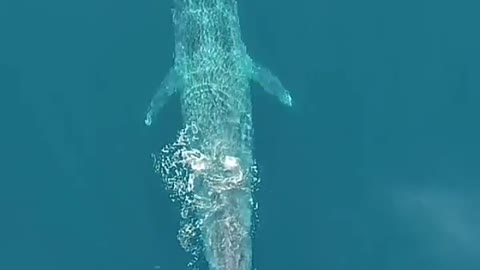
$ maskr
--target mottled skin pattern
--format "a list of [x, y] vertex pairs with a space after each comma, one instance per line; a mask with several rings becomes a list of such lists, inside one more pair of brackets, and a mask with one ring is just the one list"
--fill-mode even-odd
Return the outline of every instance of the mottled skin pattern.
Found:
[[[179, 90], [184, 124], [197, 126], [199, 139], [191, 147], [199, 150], [210, 159], [207, 169], [199, 173], [195, 180], [197, 200], [209, 201], [205, 207], [200, 207], [198, 213], [203, 223], [201, 230], [205, 256], [211, 270], [250, 270], [252, 266], [251, 237], [251, 179], [250, 168], [253, 164], [252, 151], [252, 113], [249, 83], [252, 63], [241, 40], [236, 1], [232, 0], [175, 0], [174, 14], [175, 36], [175, 63], [174, 68], [181, 82]], [[231, 169], [225, 168], [224, 161], [227, 156], [234, 157], [240, 163], [238, 167]]]
[[[232, 151], [247, 151], [248, 156], [251, 148], [251, 101], [249, 84], [252, 66], [244, 45], [240, 38], [240, 31], [235, 0], [205, 0], [197, 1], [176, 0], [174, 12], [175, 38], [175, 70], [183, 82], [180, 90], [183, 118], [186, 123], [195, 122], [202, 134], [206, 149], [201, 150], [213, 149], [209, 146], [220, 141], [234, 144]], [[236, 156], [242, 153], [231, 153]]]
[[[179, 237], [180, 244], [196, 257], [199, 251], [203, 252], [211, 270], [252, 270], [252, 249], [251, 236], [253, 203], [252, 196], [253, 187], [258, 181], [252, 151], [252, 107], [250, 93], [250, 81], [256, 81], [268, 93], [277, 97], [280, 102], [288, 106], [292, 106], [292, 98], [280, 81], [270, 70], [251, 60], [241, 39], [236, 0], [174, 0], [173, 14], [175, 37], [175, 61], [150, 103], [145, 118], [145, 124], [150, 126], [155, 116], [172, 94], [179, 93], [184, 126], [180, 131], [176, 141], [164, 147], [159, 155], [154, 155], [154, 170], [160, 173], [173, 201], [179, 202], [181, 206], [181, 216], [185, 222], [180, 230]], [[203, 247], [199, 250], [197, 241], [199, 233]]]

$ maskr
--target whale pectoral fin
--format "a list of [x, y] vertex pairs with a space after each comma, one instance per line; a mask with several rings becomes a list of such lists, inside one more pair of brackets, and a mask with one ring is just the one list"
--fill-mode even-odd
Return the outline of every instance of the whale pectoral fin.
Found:
[[172, 94], [176, 92], [179, 84], [179, 80], [176, 72], [173, 67], [172, 67], [161, 83], [150, 103], [146, 113], [145, 122], [146, 125], [149, 126], [152, 124], [153, 119], [161, 108], [166, 104]]
[[255, 64], [253, 68], [252, 79], [260, 84], [266, 92], [277, 97], [282, 103], [288, 106], [292, 106], [293, 105], [291, 96], [289, 92], [282, 84], [278, 77], [273, 74], [268, 68]]

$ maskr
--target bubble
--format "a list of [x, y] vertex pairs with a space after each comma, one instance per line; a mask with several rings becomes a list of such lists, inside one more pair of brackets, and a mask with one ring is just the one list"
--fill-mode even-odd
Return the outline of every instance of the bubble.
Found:
[[[192, 269], [196, 268], [196, 263], [204, 250], [201, 237], [201, 231], [204, 220], [222, 206], [219, 201], [215, 199], [216, 195], [231, 190], [238, 190], [244, 193], [253, 193], [258, 187], [257, 169], [255, 165], [243, 169], [241, 164], [248, 164], [252, 162], [244, 162], [238, 157], [222, 154], [222, 148], [215, 149], [209, 155], [191, 146], [198, 145], [198, 130], [194, 123], [180, 130], [176, 140], [162, 148], [159, 154], [152, 154], [154, 171], [162, 176], [162, 180], [171, 200], [180, 207], [181, 225], [177, 237], [182, 248], [193, 255], [190, 265]], [[254, 220], [258, 219], [256, 214], [257, 202], [253, 196], [249, 203], [254, 215]], [[250, 233], [254, 234], [254, 226], [250, 226]], [[220, 158], [216, 159], [218, 154]]]
[[231, 156], [226, 156], [224, 160], [224, 165], [225, 169], [230, 170], [238, 169], [240, 167], [238, 158]]

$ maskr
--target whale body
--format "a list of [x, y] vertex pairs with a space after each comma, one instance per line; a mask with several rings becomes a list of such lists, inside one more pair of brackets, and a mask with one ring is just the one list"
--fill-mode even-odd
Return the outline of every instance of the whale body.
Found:
[[252, 194], [258, 181], [253, 153], [253, 142], [252, 110], [250, 81], [258, 82], [267, 92], [277, 97], [281, 103], [292, 107], [292, 98], [280, 81], [270, 70], [257, 64], [251, 59], [241, 38], [239, 20], [236, 0], [175, 0], [173, 12], [175, 39], [175, 56], [174, 63], [149, 104], [145, 119], [145, 125], [151, 126], [158, 112], [175, 92], [180, 97], [183, 126], [175, 142], [164, 147], [160, 154], [153, 154], [155, 170], [161, 174], [172, 199], [180, 203], [183, 222], [179, 234], [179, 239], [183, 247], [197, 256], [204, 255], [210, 270], [252, 270], [252, 217], [255, 206]]

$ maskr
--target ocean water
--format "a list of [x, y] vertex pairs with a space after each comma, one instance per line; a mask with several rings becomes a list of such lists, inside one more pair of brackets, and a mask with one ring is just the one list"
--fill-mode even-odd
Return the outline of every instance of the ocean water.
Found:
[[[289, 110], [253, 84], [255, 149], [262, 180], [257, 196], [260, 206], [254, 245], [254, 262], [257, 270], [337, 270], [344, 269], [395, 270], [412, 269], [461, 270], [480, 269], [480, 153], [480, 47], [478, 2], [465, 0], [365, 1], [343, 0], [306, 1], [239, 0], [243, 38], [252, 57], [272, 70], [292, 93], [296, 105]], [[181, 249], [176, 238], [179, 220], [178, 209], [170, 202], [158, 176], [153, 173], [150, 154], [172, 140], [181, 124], [178, 101], [175, 97], [161, 113], [156, 124], [148, 128], [143, 123], [146, 107], [153, 93], [173, 62], [173, 35], [169, 0], [123, 1], [0, 0], [0, 220], [0, 269], [11, 270], [108, 270], [186, 269], [190, 256]]]

